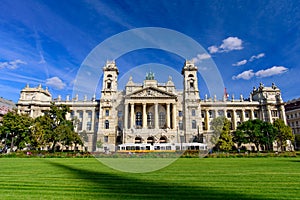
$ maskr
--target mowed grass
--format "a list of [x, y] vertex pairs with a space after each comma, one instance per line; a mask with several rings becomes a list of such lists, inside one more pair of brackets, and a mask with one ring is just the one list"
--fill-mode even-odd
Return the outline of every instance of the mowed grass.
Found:
[[157, 171], [146, 173], [127, 173], [114, 170], [107, 167], [94, 158], [0, 158], [1, 175], [0, 178], [0, 199], [300, 199], [300, 158], [180, 158], [172, 164], [165, 168]]

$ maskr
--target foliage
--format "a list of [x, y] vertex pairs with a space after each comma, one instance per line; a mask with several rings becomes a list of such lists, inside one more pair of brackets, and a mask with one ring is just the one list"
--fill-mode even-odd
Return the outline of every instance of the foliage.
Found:
[[295, 134], [295, 146], [298, 148], [296, 149], [300, 149], [300, 134]]
[[267, 122], [264, 122], [258, 119], [253, 119], [255, 120], [249, 120], [244, 122], [239, 125], [234, 133], [234, 141], [238, 144], [239, 148], [242, 144], [253, 143], [258, 151], [259, 151], [260, 147], [265, 147], [266, 150], [272, 150], [272, 145], [276, 137], [276, 132], [274, 128], [271, 123]]
[[275, 128], [277, 133], [276, 140], [278, 143], [282, 151], [283, 150], [284, 150], [287, 145], [287, 140], [291, 140], [289, 141], [294, 142], [294, 136], [292, 132], [292, 129], [284, 123], [284, 121], [280, 119], [276, 119], [273, 124]]
[[102, 148], [103, 143], [102, 142], [101, 140], [98, 140], [96, 143], [97, 148]]
[[227, 118], [223, 117], [216, 117], [218, 118], [214, 118], [212, 122], [213, 136], [212, 134], [211, 140], [212, 144], [215, 144], [215, 146], [218, 150], [222, 150], [227, 151], [231, 150], [233, 145], [234, 145], [233, 138], [233, 137], [230, 131], [230, 122]]
[[[70, 145], [74, 143], [75, 145], [77, 144], [82, 145], [83, 143], [80, 137], [74, 130], [73, 122], [69, 120], [66, 119], [66, 114], [71, 111], [70, 110], [68, 106], [64, 105], [56, 105], [52, 103], [49, 111], [45, 112], [43, 116], [41, 116], [36, 119], [37, 125], [38, 127], [41, 126], [43, 131], [45, 132], [44, 136], [44, 140], [46, 144], [51, 144], [52, 146], [52, 151], [55, 151], [56, 146], [57, 142], [65, 146]], [[40, 127], [36, 129], [40, 130]]]
[[23, 115], [19, 115], [16, 110], [12, 110], [14, 111], [9, 112], [3, 116], [1, 123], [0, 129], [1, 137], [4, 141], [5, 145], [10, 146], [12, 150], [14, 146], [15, 147], [20, 148], [25, 148], [28, 143], [29, 145], [31, 138], [30, 129], [33, 123], [33, 120], [27, 115], [21, 114]]
[[76, 145], [84, 145], [80, 137], [74, 130], [73, 122], [66, 119], [66, 114], [71, 111], [68, 106], [64, 105], [56, 105], [52, 103], [49, 111], [46, 111], [43, 115], [33, 119], [27, 115], [22, 114], [18, 114], [17, 111], [11, 111], [4, 115], [0, 125], [0, 132], [1, 138], [5, 146], [10, 146], [11, 150], [15, 145], [18, 149], [22, 149], [28, 146], [29, 147], [35, 149], [48, 145], [52, 146], [52, 150], [54, 151], [57, 143], [66, 146], [75, 144]]

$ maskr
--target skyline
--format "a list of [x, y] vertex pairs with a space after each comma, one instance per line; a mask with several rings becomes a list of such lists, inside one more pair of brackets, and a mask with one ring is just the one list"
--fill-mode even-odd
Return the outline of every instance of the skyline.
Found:
[[[42, 84], [44, 88], [48, 87], [55, 99], [59, 94], [63, 97], [72, 94], [75, 79], [81, 65], [89, 54], [98, 44], [115, 35], [133, 29], [147, 27], [155, 27], [173, 30], [183, 34], [198, 42], [207, 52], [195, 55], [192, 59], [199, 68], [206, 71], [205, 60], [212, 59], [218, 68], [228, 93], [234, 94], [236, 98], [241, 94], [247, 99], [253, 87], [258, 87], [260, 82], [269, 87], [273, 82], [281, 89], [283, 100], [288, 101], [300, 96], [297, 87], [300, 83], [298, 76], [300, 69], [298, 60], [300, 49], [299, 33], [300, 23], [300, 1], [167, 1], [157, 2], [153, 0], [145, 1], [132, 0], [128, 1], [96, 1], [92, 0], [74, 1], [40, 1], [4, 0], [0, 6], [0, 96], [7, 99], [17, 102], [20, 92], [26, 85], [35, 86]], [[126, 73], [139, 66], [143, 66], [148, 63], [157, 63], [172, 68], [180, 74], [184, 59], [177, 55], [157, 49], [142, 49], [126, 53], [116, 60], [120, 73], [119, 77], [129, 77]], [[200, 77], [199, 86], [201, 99], [208, 91], [203, 81]], [[140, 79], [144, 77], [146, 70], [152, 70], [150, 66], [141, 71]], [[165, 78], [158, 81], [167, 82], [168, 74]], [[97, 99], [101, 93], [97, 88]], [[134, 82], [139, 82], [138, 78], [134, 77]], [[103, 66], [98, 66], [101, 71]]]

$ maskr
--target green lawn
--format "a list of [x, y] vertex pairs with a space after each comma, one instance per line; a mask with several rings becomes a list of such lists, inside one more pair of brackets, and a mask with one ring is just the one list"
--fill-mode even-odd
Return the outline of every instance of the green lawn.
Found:
[[148, 173], [127, 173], [113, 170], [101, 164], [94, 158], [0, 158], [1, 176], [0, 199], [300, 199], [300, 158], [284, 158], [183, 158], [179, 159], [171, 165], [163, 169]]

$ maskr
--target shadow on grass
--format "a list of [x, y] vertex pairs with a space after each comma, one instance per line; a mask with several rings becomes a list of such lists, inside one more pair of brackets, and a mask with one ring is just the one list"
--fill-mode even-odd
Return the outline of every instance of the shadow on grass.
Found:
[[[72, 166], [52, 161], [46, 161], [55, 167], [72, 174], [79, 181], [83, 179], [92, 183], [93, 188], [88, 188], [92, 192], [86, 191], [88, 195], [87, 199], [93, 198], [94, 199], [166, 199], [263, 199], [262, 197], [250, 195], [241, 194], [228, 190], [226, 191], [218, 190], [209, 187], [193, 186], [189, 186], [182, 182], [169, 181], [171, 182], [153, 181], [158, 178], [150, 180], [139, 178], [135, 173], [135, 175], [114, 171], [110, 173], [97, 171], [92, 171], [84, 169], [79, 169]], [[88, 189], [84, 187], [77, 189], [82, 190]], [[226, 188], [226, 185], [220, 185], [220, 187]], [[155, 173], [153, 176], [157, 176]]]

